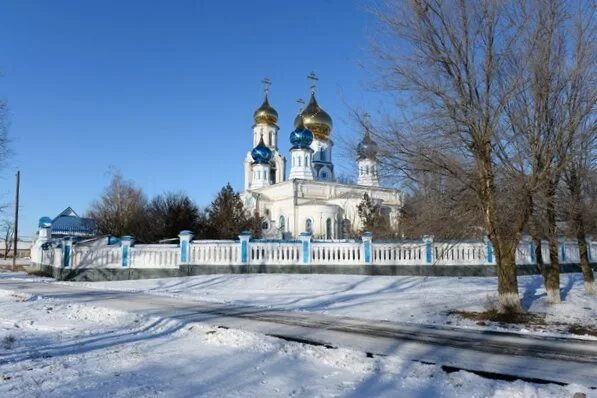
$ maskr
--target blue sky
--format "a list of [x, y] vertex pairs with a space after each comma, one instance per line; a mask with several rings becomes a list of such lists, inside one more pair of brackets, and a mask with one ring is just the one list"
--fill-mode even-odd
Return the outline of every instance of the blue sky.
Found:
[[[334, 119], [333, 137], [337, 143], [359, 134], [349, 115], [351, 107], [369, 109], [378, 106], [381, 97], [367, 89], [373, 79], [361, 65], [369, 63], [369, 40], [376, 21], [363, 2], [354, 0], [253, 1], [121, 1], [9, 0], [2, 2], [0, 17], [0, 97], [9, 103], [12, 158], [0, 173], [0, 202], [13, 203], [15, 170], [22, 170], [21, 234], [32, 235], [40, 216], [54, 216], [69, 205], [82, 215], [110, 181], [109, 169], [116, 169], [143, 189], [149, 197], [167, 191], [185, 191], [202, 206], [209, 204], [221, 186], [230, 181], [237, 190], [243, 189], [243, 159], [251, 144], [252, 113], [262, 102], [261, 80], [266, 74], [272, 81], [270, 103], [280, 112], [281, 150], [286, 153], [290, 145], [287, 140], [297, 108], [296, 99], [309, 97], [306, 75], [313, 70], [319, 75], [318, 100]], [[353, 173], [353, 162], [339, 150], [334, 155], [340, 174]]]

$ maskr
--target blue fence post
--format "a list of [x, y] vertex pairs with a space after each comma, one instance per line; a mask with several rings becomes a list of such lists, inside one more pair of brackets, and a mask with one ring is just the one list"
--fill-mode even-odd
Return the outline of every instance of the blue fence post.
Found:
[[242, 265], [248, 265], [250, 261], [249, 250], [249, 245], [251, 237], [251, 233], [248, 231], [243, 231], [239, 236], [241, 248], [241, 252], [240, 261]]
[[126, 235], [128, 236], [123, 236], [120, 238], [121, 242], [121, 264], [123, 268], [127, 268], [130, 264], [130, 248], [134, 243], [134, 237], [130, 236]]
[[363, 255], [364, 263], [369, 265], [374, 263], [373, 262], [372, 243], [373, 234], [370, 232], [364, 232], [362, 236], [363, 248]]
[[301, 243], [301, 263], [305, 265], [311, 264], [312, 255], [311, 254], [311, 241], [312, 235], [308, 232], [302, 232], [299, 236]]
[[431, 235], [425, 235], [427, 236], [423, 236], [423, 241], [425, 245], [425, 260], [427, 264], [432, 264], [434, 260], [433, 257], [433, 238], [435, 238]]
[[180, 264], [188, 264], [190, 261], [190, 243], [193, 236], [193, 232], [186, 230], [184, 230], [179, 233], [180, 245]]
[[486, 245], [487, 257], [487, 263], [490, 265], [492, 265], [494, 261], [493, 247], [491, 242], [489, 238], [485, 236], [484, 240]]
[[62, 242], [63, 250], [63, 264], [62, 262], [63, 267], [69, 267], [71, 266], [72, 254], [72, 247], [73, 243], [72, 238], [67, 236], [63, 238]]

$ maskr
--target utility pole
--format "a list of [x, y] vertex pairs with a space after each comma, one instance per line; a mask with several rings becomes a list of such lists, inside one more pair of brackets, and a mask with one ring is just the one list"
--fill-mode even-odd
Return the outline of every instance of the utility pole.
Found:
[[16, 194], [15, 207], [14, 230], [14, 237], [13, 254], [12, 271], [14, 272], [16, 269], [17, 247], [18, 237], [18, 222], [19, 200], [20, 178], [20, 172], [18, 169], [16, 176]]

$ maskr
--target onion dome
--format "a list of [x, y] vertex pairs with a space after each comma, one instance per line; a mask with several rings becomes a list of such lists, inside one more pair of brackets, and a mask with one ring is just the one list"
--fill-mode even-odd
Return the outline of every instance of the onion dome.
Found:
[[298, 125], [294, 131], [290, 135], [290, 141], [292, 145], [292, 149], [305, 149], [310, 148], [310, 146], [313, 141], [313, 133], [304, 126], [301, 115], [299, 115]]
[[254, 161], [254, 164], [268, 164], [272, 157], [272, 151], [264, 144], [263, 137], [263, 133], [257, 146], [251, 151], [251, 155]]
[[254, 120], [256, 124], [263, 123], [273, 125], [277, 124], [278, 117], [278, 113], [269, 103], [267, 93], [262, 104], [254, 113]]
[[[312, 94], [309, 103], [300, 115], [305, 128], [311, 131], [316, 139], [324, 141], [329, 140], [333, 124], [332, 120], [328, 113], [323, 110], [318, 104], [313, 93]], [[295, 128], [298, 128], [300, 121], [298, 116], [295, 120]]]
[[378, 145], [372, 139], [369, 134], [369, 130], [367, 129], [364, 136], [362, 140], [357, 147], [357, 155], [359, 160], [364, 159], [370, 159], [375, 160], [378, 152]]

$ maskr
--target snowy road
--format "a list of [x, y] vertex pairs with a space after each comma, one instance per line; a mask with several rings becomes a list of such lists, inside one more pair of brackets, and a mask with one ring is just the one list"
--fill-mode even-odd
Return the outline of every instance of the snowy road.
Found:
[[322, 315], [280, 311], [244, 306], [236, 306], [129, 292], [123, 292], [71, 286], [45, 282], [2, 280], [0, 284], [0, 289], [16, 291], [71, 303], [88, 304], [145, 315], [173, 319], [187, 323], [197, 323], [256, 332], [291, 340], [314, 343], [335, 347], [347, 347], [377, 355], [397, 355], [403, 358], [446, 366], [452, 368], [486, 372], [568, 384], [575, 383], [592, 387], [597, 387], [597, 342], [578, 339], [530, 336], [512, 333], [486, 332], [457, 328], [377, 321]]

